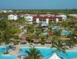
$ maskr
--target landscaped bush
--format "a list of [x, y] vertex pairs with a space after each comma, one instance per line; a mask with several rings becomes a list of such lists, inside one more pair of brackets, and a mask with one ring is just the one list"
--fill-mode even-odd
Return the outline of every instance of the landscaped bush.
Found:
[[4, 51], [3, 54], [9, 54], [9, 52], [8, 51]]

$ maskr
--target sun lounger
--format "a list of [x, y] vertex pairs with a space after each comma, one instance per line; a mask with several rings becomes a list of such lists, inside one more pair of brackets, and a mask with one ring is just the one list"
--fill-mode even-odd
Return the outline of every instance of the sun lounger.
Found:
[[15, 50], [17, 48], [15, 46], [11, 45], [9, 45], [9, 48]]

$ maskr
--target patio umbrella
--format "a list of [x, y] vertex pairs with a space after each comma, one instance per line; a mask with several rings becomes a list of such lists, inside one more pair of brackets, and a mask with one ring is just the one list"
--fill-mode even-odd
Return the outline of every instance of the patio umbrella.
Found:
[[57, 53], [55, 53], [48, 59], [62, 59], [60, 57], [55, 54]]
[[20, 56], [27, 57], [28, 55], [26, 53], [22, 52], [21, 51], [18, 55], [18, 57], [22, 57]]

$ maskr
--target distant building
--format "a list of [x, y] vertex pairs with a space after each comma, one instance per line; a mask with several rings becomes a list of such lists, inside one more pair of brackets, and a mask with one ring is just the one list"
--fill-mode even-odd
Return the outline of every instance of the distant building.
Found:
[[12, 13], [14, 11], [12, 10], [0, 10], [0, 13]]
[[35, 21], [37, 22], [35, 23], [39, 23], [45, 21], [48, 25], [49, 23], [49, 21], [54, 21], [58, 22], [62, 20], [66, 20], [67, 18], [67, 16], [63, 14], [62, 15], [56, 14], [39, 14], [41, 15], [33, 14], [25, 14], [28, 16], [25, 16], [25, 20], [28, 21], [32, 21], [30, 22]]
[[76, 18], [77, 18], [77, 14], [70, 14], [68, 15]]
[[8, 20], [17, 20], [18, 19], [18, 15], [14, 14], [16, 15], [11, 14], [9, 15], [8, 16]]
[[56, 23], [60, 22], [59, 21], [58, 17], [57, 19], [56, 17]]
[[11, 13], [13, 12], [13, 10], [9, 10], [6, 12]]
[[13, 14], [9, 14], [11, 15], [8, 15], [8, 20], [13, 20], [14, 19], [14, 15]]
[[46, 18], [46, 23], [49, 24], [49, 18]]
[[42, 22], [41, 27], [44, 28], [48, 28], [48, 24], [46, 22]]
[[39, 18], [36, 18], [36, 23], [40, 23]]
[[3, 10], [3, 13], [7, 13], [7, 11], [5, 10]]
[[28, 15], [26, 15], [25, 18], [26, 22], [28, 22], [28, 24], [32, 24], [33, 18], [32, 16]]
[[18, 15], [15, 14], [14, 16], [14, 20], [17, 20], [18, 19]]
[[61, 15], [60, 15], [64, 21], [67, 19], [67, 16], [63, 14]]
[[[41, 22], [45, 21], [45, 23], [49, 24], [49, 21], [55, 21], [57, 18], [59, 21], [62, 20], [62, 17], [58, 15], [46, 14], [40, 14], [42, 15], [33, 16], [33, 20], [35, 21], [36, 20], [37, 23]], [[37, 18], [38, 18], [38, 19], [37, 19]], [[37, 21], [38, 20], [38, 22]]]

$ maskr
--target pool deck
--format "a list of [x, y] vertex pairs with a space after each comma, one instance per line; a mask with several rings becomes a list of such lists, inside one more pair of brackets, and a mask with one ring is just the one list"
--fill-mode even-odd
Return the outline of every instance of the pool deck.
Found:
[[[31, 44], [33, 45], [27, 44], [23, 44], [25, 45], [16, 45], [15, 44], [16, 48], [15, 50], [10, 49], [9, 52], [9, 54], [14, 56], [17, 57], [18, 57], [19, 49], [19, 48], [24, 47], [28, 47], [32, 46], [39, 47], [45, 47], [50, 48], [51, 44], [47, 44], [43, 45], [39, 44]], [[77, 44], [75, 47], [67, 49], [70, 51], [77, 51]], [[77, 59], [77, 58], [76, 57], [76, 59]]]
[[77, 58], [71, 58], [73, 59], [77, 59]]
[[23, 45], [16, 45], [15, 44], [16, 48], [15, 50], [11, 49], [9, 50], [9, 54], [14, 56], [17, 57], [19, 52], [19, 48], [24, 47], [28, 47], [32, 46], [39, 47], [48, 47], [48, 48], [52, 45], [48, 44], [44, 45], [38, 44], [29, 45], [31, 44], [25, 44]]

